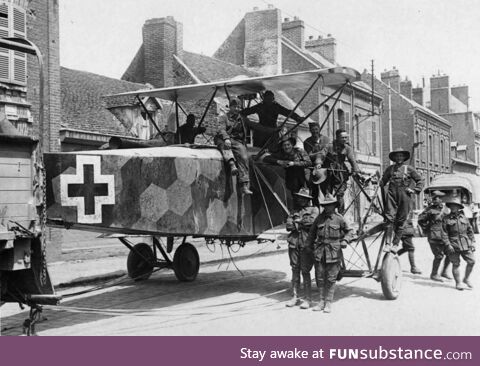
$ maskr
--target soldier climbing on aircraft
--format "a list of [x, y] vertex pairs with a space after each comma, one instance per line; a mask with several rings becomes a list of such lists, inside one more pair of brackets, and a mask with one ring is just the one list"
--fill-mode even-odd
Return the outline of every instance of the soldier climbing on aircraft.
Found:
[[423, 179], [416, 170], [411, 166], [404, 163], [410, 158], [410, 152], [400, 148], [390, 152], [389, 157], [395, 164], [391, 165], [385, 169], [384, 173], [380, 181], [380, 186], [384, 187], [388, 184], [385, 200], [385, 212], [386, 218], [389, 223], [387, 237], [390, 237], [392, 230], [395, 235], [392, 243], [395, 247], [399, 242], [403, 234], [403, 229], [411, 208], [411, 199], [412, 194], [419, 194], [422, 190], [424, 184]]
[[190, 113], [186, 119], [186, 123], [179, 127], [175, 137], [176, 143], [184, 144], [186, 143], [190, 144], [194, 144], [195, 138], [198, 135], [205, 132], [207, 128], [200, 126], [195, 127], [195, 115]]
[[[344, 196], [350, 174], [358, 176], [360, 171], [356, 159], [354, 151], [348, 142], [348, 135], [346, 131], [342, 129], [338, 129], [335, 134], [337, 138], [317, 154], [315, 160], [315, 165], [314, 174], [318, 179], [326, 167], [327, 171], [327, 178], [321, 183], [320, 187], [324, 194], [333, 194], [337, 199], [339, 203], [338, 211], [341, 215], [345, 212]], [[351, 171], [345, 166], [346, 159], [351, 164]]]
[[238, 179], [241, 186], [241, 190], [242, 194], [253, 194], [249, 187], [249, 167], [248, 156], [245, 144], [246, 132], [244, 124], [239, 112], [242, 103], [237, 99], [231, 99], [229, 106], [229, 110], [226, 114], [219, 117], [219, 125], [222, 126], [215, 137], [214, 142], [221, 152], [224, 159], [229, 165], [230, 169], [232, 175], [238, 175]]

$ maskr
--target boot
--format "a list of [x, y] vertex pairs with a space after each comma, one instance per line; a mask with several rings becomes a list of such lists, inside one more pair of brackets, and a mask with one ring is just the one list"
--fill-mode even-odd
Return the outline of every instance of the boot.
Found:
[[254, 193], [249, 189], [249, 183], [247, 182], [243, 183], [242, 184], [241, 189], [241, 193], [244, 195], [250, 195]]
[[299, 302], [298, 294], [298, 290], [300, 286], [300, 274], [298, 273], [293, 272], [292, 275], [292, 298], [286, 304], [287, 307], [291, 307], [296, 306]]
[[313, 311], [323, 311], [323, 310], [325, 306], [325, 300], [324, 293], [325, 295], [323, 284], [320, 284], [319, 289], [320, 294], [319, 298], [319, 302], [314, 308], [313, 306]]
[[402, 247], [399, 251], [398, 249], [397, 255], [400, 256], [406, 252], [407, 251], [403, 248]]
[[335, 288], [336, 283], [328, 283], [326, 289], [325, 304], [323, 312], [326, 313], [330, 313], [332, 309], [332, 304]]
[[310, 308], [311, 304], [311, 281], [310, 274], [305, 274], [303, 275], [304, 287], [304, 298], [300, 305], [301, 310], [302, 309], [306, 309]]
[[438, 282], [443, 282], [442, 278], [438, 275], [438, 270], [441, 263], [441, 259], [434, 258], [432, 268], [431, 277], [430, 275], [431, 280]]
[[471, 283], [469, 278], [471, 273], [473, 269], [473, 265], [467, 264], [466, 268], [465, 269], [465, 276], [463, 280], [463, 282], [469, 289], [473, 289], [473, 287], [472, 283]]
[[414, 251], [409, 251], [408, 254], [408, 256], [411, 268], [411, 273], [414, 274], [422, 274], [421, 270], [418, 268], [417, 268], [415, 264]]
[[452, 280], [452, 276], [450, 276], [448, 269], [451, 262], [450, 261], [447, 255], [444, 260], [444, 264], [443, 269], [441, 276], [449, 280]]
[[452, 268], [453, 277], [454, 277], [456, 285], [456, 289], [461, 291], [465, 289], [465, 285], [462, 283], [461, 279], [460, 270], [459, 266]]
[[237, 176], [239, 172], [238, 173], [238, 168], [237, 168], [234, 160], [229, 160], [229, 162], [230, 172], [232, 176]]

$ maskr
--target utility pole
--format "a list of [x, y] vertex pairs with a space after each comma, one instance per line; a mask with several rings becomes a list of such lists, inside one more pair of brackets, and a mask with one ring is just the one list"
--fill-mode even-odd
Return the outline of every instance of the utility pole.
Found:
[[374, 61], [372, 58], [371, 63], [371, 86], [372, 84], [371, 91], [371, 113], [373, 117], [375, 115], [374, 104], [374, 93], [375, 89], [374, 78]]

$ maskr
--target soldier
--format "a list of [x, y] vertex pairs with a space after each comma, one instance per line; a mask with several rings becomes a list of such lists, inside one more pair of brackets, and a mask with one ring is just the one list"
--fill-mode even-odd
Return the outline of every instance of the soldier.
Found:
[[335, 212], [338, 202], [333, 196], [327, 195], [320, 203], [324, 210], [315, 220], [309, 232], [307, 239], [307, 244], [313, 252], [314, 258], [315, 272], [316, 282], [320, 292], [320, 303], [312, 309], [315, 311], [323, 311], [330, 314], [334, 294], [335, 286], [341, 267], [342, 255], [342, 248], [345, 248], [348, 242], [352, 237], [352, 231], [343, 217]]
[[432, 252], [434, 256], [431, 274], [430, 278], [434, 281], [443, 282], [442, 278], [438, 273], [442, 260], [445, 257], [444, 265], [442, 273], [442, 277], [449, 279], [451, 279], [447, 272], [448, 267], [450, 263], [448, 256], [444, 254], [445, 248], [445, 244], [442, 239], [442, 220], [444, 215], [446, 214], [441, 197], [446, 195], [442, 192], [437, 190], [437, 191], [432, 192], [432, 202], [419, 216], [418, 223], [427, 235], [428, 241]]
[[287, 241], [289, 245], [289, 257], [292, 270], [292, 280], [293, 298], [285, 305], [289, 308], [298, 304], [298, 292], [300, 285], [300, 272], [302, 273], [304, 289], [304, 298], [300, 305], [300, 309], [308, 309], [311, 305], [311, 281], [310, 272], [313, 266], [313, 256], [311, 251], [306, 245], [306, 241], [310, 228], [319, 212], [318, 208], [310, 205], [311, 199], [308, 189], [302, 188], [299, 192], [294, 194], [294, 200], [298, 209], [287, 217], [286, 230], [290, 232]]
[[185, 144], [186, 143], [190, 144], [194, 144], [195, 137], [200, 134], [205, 132], [207, 128], [199, 126], [195, 127], [195, 114], [189, 114], [186, 119], [186, 123], [179, 127], [179, 129], [176, 134], [175, 139], [177, 143]]
[[[344, 204], [344, 194], [347, 188], [348, 179], [350, 174], [355, 175], [359, 175], [359, 169], [354, 152], [348, 141], [348, 135], [346, 131], [340, 128], [336, 132], [336, 140], [329, 144], [316, 156], [315, 163], [315, 175], [321, 174], [321, 168], [327, 168], [327, 179], [322, 183], [321, 188], [324, 194], [335, 194], [339, 203], [338, 213], [343, 214], [345, 209]], [[351, 166], [351, 173], [345, 163], [347, 159]]]
[[385, 200], [385, 210], [386, 218], [390, 225], [388, 229], [390, 235], [392, 231], [396, 234], [393, 240], [393, 245], [398, 245], [399, 241], [402, 236], [403, 227], [411, 209], [411, 195], [414, 193], [419, 194], [423, 187], [423, 179], [413, 167], [404, 163], [410, 158], [410, 153], [400, 148], [389, 153], [389, 158], [396, 163], [386, 168], [379, 184], [383, 187], [388, 183], [388, 188]]
[[286, 168], [285, 180], [287, 189], [291, 191], [292, 195], [300, 190], [300, 188], [306, 188], [310, 179], [310, 172], [311, 160], [304, 150], [296, 147], [295, 148], [296, 140], [293, 136], [285, 135], [281, 139], [281, 150], [280, 152], [265, 156], [264, 162], [279, 165]]
[[421, 270], [417, 267], [416, 267], [414, 254], [415, 248], [413, 242], [414, 230], [413, 223], [410, 217], [406, 222], [404, 228], [403, 234], [401, 238], [402, 244], [402, 248], [396, 254], [401, 255], [406, 252], [408, 253], [408, 257], [410, 264], [411, 270], [410, 270], [412, 274], [422, 274]]
[[240, 105], [240, 101], [236, 99], [231, 99], [229, 107], [229, 112], [225, 115], [220, 116], [219, 123], [222, 127], [217, 133], [215, 137], [215, 143], [221, 152], [224, 159], [229, 165], [231, 170], [232, 175], [238, 175], [239, 182], [241, 186], [241, 190], [242, 194], [253, 194], [249, 187], [249, 167], [248, 156], [245, 144], [246, 131], [241, 116], [239, 115]]
[[[242, 110], [240, 114], [245, 117], [252, 114], [257, 114], [259, 119], [259, 124], [262, 126], [276, 129], [278, 116], [280, 114], [286, 117], [291, 113], [291, 118], [297, 122], [301, 122], [305, 119], [299, 116], [275, 101], [275, 97], [273, 92], [269, 90], [266, 90], [263, 95], [263, 101], [260, 103], [248, 108]], [[255, 130], [253, 136], [253, 145], [256, 147], [263, 147], [267, 142], [270, 139], [271, 133], [266, 133], [260, 130]]]
[[[464, 290], [466, 285], [468, 289], [473, 289], [473, 285], [470, 281], [470, 276], [475, 263], [475, 258], [474, 254], [475, 248], [475, 240], [473, 230], [468, 220], [462, 212], [463, 206], [457, 196], [445, 203], [451, 212], [443, 217], [442, 224], [442, 237], [445, 244], [445, 250], [452, 264], [452, 273], [455, 280], [457, 290]], [[460, 272], [460, 255], [466, 262], [465, 274], [462, 283]]]
[[[309, 128], [311, 136], [306, 139], [303, 144], [304, 145], [304, 149], [310, 157], [313, 165], [316, 160], [318, 154], [328, 145], [329, 141], [328, 137], [321, 134], [320, 131], [320, 125], [316, 122], [309, 123]], [[312, 191], [313, 200], [313, 204], [319, 208], [319, 184], [315, 184], [314, 182], [311, 182], [310, 187]]]

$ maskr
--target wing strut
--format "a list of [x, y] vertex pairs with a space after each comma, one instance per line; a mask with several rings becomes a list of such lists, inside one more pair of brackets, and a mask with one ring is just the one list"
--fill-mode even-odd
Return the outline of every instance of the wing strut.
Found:
[[214, 91], [209, 101], [207, 106], [206, 107], [199, 123], [197, 127], [201, 127], [202, 124], [211, 105], [216, 95], [218, 88], [219, 87], [215, 87]]

